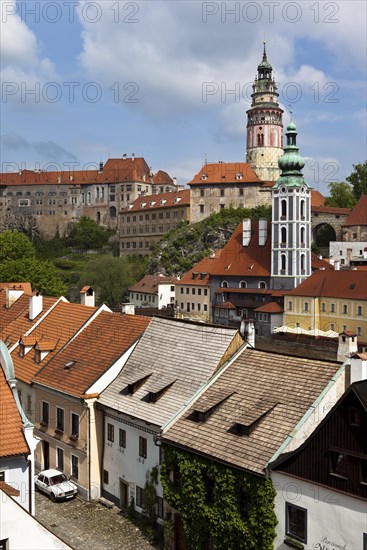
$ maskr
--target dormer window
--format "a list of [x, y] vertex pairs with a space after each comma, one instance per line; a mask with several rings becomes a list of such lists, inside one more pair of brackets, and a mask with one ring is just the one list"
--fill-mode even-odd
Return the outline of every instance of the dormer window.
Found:
[[243, 178], [243, 174], [239, 172], [236, 174], [236, 180], [242, 180]]
[[208, 177], [207, 174], [203, 173], [201, 176], [201, 180], [203, 181], [206, 181]]

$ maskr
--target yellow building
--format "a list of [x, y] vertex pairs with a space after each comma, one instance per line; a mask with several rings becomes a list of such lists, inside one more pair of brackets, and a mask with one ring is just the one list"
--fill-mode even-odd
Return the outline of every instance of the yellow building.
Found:
[[359, 343], [367, 343], [367, 271], [347, 270], [343, 271], [335, 270], [317, 270], [305, 281], [293, 290], [288, 292], [284, 297], [284, 325], [292, 328], [299, 327], [306, 330], [316, 330], [341, 332], [347, 330], [353, 331], [358, 337]]

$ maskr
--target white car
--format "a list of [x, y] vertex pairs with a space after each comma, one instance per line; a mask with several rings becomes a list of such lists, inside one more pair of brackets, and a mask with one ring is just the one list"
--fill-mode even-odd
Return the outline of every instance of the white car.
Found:
[[34, 476], [34, 480], [36, 489], [45, 493], [49, 496], [52, 501], [71, 499], [77, 495], [78, 489], [76, 485], [72, 482], [61, 472], [55, 469], [49, 469], [40, 472], [38, 475]]

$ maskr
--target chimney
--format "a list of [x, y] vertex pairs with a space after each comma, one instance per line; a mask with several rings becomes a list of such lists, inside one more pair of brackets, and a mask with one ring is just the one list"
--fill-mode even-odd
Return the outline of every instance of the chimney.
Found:
[[266, 242], [267, 236], [267, 220], [263, 218], [261, 218], [258, 223], [259, 231], [259, 246], [264, 246]]
[[343, 363], [346, 359], [346, 358], [350, 357], [358, 351], [356, 334], [351, 331], [347, 330], [339, 334], [339, 340], [337, 354], [337, 361]]
[[356, 353], [351, 356], [351, 384], [358, 381], [367, 380], [367, 353]]
[[42, 295], [38, 292], [35, 292], [29, 299], [29, 320], [34, 320], [43, 310], [43, 299]]
[[363, 251], [363, 259], [367, 259], [367, 247], [365, 247]]
[[334, 260], [334, 270], [340, 270], [340, 260]]
[[243, 239], [242, 243], [244, 247], [250, 246], [249, 245], [251, 238], [251, 219], [247, 218], [244, 220], [243, 221]]
[[122, 303], [121, 306], [121, 310], [122, 314], [126, 314], [133, 315], [135, 314], [135, 305], [131, 303]]
[[255, 330], [254, 321], [250, 319], [248, 320], [242, 320], [241, 322], [240, 329], [240, 333], [241, 335], [251, 348], [255, 348]]
[[102, 160], [99, 164], [99, 173], [102, 173], [103, 171], [103, 164]]
[[80, 300], [82, 305], [90, 307], [95, 307], [95, 294], [91, 286], [86, 286], [81, 289], [80, 294]]
[[9, 309], [12, 305], [15, 302], [21, 297], [24, 292], [25, 291], [21, 288], [19, 287], [17, 288], [16, 289], [14, 284], [13, 288], [9, 287], [6, 287], [6, 308]]

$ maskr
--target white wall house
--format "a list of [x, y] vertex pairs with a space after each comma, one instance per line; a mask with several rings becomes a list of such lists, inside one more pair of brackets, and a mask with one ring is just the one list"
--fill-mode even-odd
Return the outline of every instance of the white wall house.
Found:
[[174, 277], [167, 277], [160, 275], [147, 275], [132, 287], [129, 288], [129, 301], [137, 307], [145, 307], [162, 309], [168, 306], [173, 306], [175, 302], [175, 285], [178, 280]]
[[331, 263], [339, 262], [339, 265], [341, 268], [350, 267], [351, 261], [357, 264], [364, 261], [367, 262], [367, 241], [362, 241], [356, 242], [350, 241], [346, 242], [342, 241], [331, 241], [329, 244], [329, 254]]
[[[98, 407], [104, 410], [103, 495], [115, 503], [123, 509], [127, 507], [133, 498], [137, 512], [141, 512], [143, 504], [143, 491], [147, 476], [155, 466], [159, 466], [161, 458], [160, 453], [159, 436], [165, 423], [181, 408], [185, 405], [199, 388], [230, 355], [234, 353], [243, 342], [237, 331], [233, 329], [210, 327], [186, 322], [154, 317], [118, 376], [106, 390], [102, 392], [98, 400]], [[162, 486], [158, 478], [157, 491], [158, 498], [157, 515], [162, 519], [164, 515]]]

